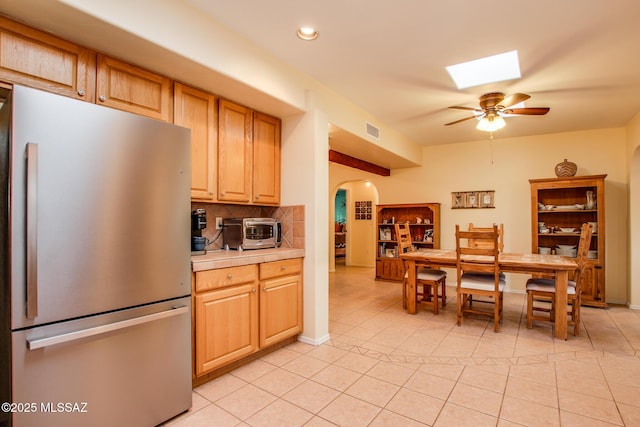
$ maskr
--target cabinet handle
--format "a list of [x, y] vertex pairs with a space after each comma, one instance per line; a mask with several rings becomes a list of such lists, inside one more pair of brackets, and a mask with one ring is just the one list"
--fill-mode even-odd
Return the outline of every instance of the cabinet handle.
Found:
[[254, 287], [252, 290], [252, 293], [256, 293], [256, 289]]
[[77, 92], [78, 94], [78, 95], [82, 97], [83, 96], [85, 95], [85, 91], [81, 89]]
[[263, 291], [265, 291], [266, 293], [267, 289], [266, 286], [265, 288], [264, 286]]
[[233, 277], [233, 275], [231, 274], [230, 275], [229, 273], [228, 278], [230, 281]]
[[225, 192], [222, 192], [220, 193], [222, 197], [223, 196], [225, 195]]
[[257, 195], [256, 194], [255, 199], [259, 199], [260, 197], [261, 196]]
[[284, 266], [281, 266], [281, 270], [286, 270], [286, 266], [282, 265]]
[[105, 102], [106, 101], [106, 97], [104, 95], [100, 95], [99, 98], [99, 99], [101, 102]]

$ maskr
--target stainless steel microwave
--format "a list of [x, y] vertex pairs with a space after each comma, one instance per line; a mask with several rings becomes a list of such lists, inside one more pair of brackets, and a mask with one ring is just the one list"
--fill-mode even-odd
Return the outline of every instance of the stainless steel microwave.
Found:
[[228, 218], [223, 220], [223, 245], [233, 249], [243, 248], [243, 250], [250, 249], [274, 248], [280, 246], [282, 233], [280, 221], [272, 218]]

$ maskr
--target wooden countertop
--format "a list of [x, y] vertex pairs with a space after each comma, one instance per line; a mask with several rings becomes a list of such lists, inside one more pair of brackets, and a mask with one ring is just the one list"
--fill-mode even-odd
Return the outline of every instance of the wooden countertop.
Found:
[[305, 257], [305, 249], [289, 248], [276, 248], [249, 250], [245, 250], [241, 252], [236, 250], [217, 250], [211, 251], [203, 255], [196, 255], [191, 257], [192, 272], [230, 267], [277, 261], [287, 259]]

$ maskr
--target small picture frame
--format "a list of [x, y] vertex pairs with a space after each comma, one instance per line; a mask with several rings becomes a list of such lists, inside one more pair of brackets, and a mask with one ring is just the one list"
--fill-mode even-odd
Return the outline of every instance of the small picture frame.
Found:
[[465, 193], [463, 192], [456, 192], [452, 193], [452, 208], [464, 208], [466, 202], [465, 197]]
[[479, 206], [479, 197], [477, 192], [468, 192], [467, 195], [465, 206], [467, 208], [478, 208]]
[[387, 258], [395, 258], [396, 256], [396, 252], [395, 248], [387, 248], [385, 254]]
[[479, 195], [479, 207], [484, 208], [493, 208], [494, 206], [494, 192], [492, 191], [487, 191], [485, 192], [481, 192]]
[[389, 228], [382, 228], [379, 230], [380, 234], [380, 240], [391, 240], [391, 229]]

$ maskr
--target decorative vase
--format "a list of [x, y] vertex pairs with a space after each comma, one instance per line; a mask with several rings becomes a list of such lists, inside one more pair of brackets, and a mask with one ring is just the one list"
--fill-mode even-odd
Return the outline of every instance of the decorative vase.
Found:
[[575, 175], [577, 171], [577, 166], [574, 162], [570, 162], [565, 158], [563, 162], [559, 163], [555, 166], [555, 172], [557, 177], [571, 177]]

